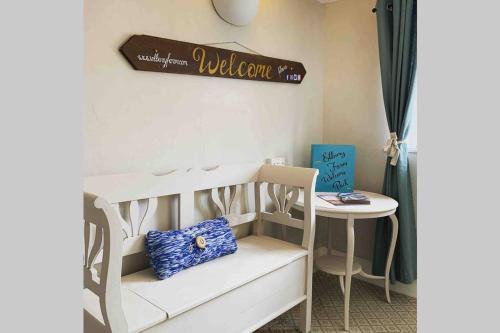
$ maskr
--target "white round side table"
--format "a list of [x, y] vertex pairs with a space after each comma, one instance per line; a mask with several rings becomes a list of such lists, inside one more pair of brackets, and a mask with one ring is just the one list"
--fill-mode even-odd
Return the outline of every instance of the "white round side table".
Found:
[[[356, 191], [364, 194], [369, 197], [371, 203], [368, 205], [352, 205], [336, 206], [318, 197], [317, 195], [324, 194], [331, 194], [333, 193], [316, 192], [316, 198], [315, 203], [316, 211], [316, 215], [330, 218], [345, 219], [347, 228], [347, 251], [345, 256], [332, 255], [331, 234], [331, 224], [329, 228], [328, 239], [328, 254], [315, 259], [316, 266], [320, 270], [330, 274], [339, 276], [340, 285], [344, 295], [344, 322], [345, 330], [349, 331], [349, 307], [351, 280], [353, 274], [359, 274], [364, 277], [375, 279], [385, 279], [385, 291], [387, 300], [390, 304], [389, 283], [389, 274], [395, 248], [398, 232], [398, 221], [395, 213], [398, 206], [398, 202], [390, 197], [375, 193], [363, 191]], [[363, 271], [359, 263], [353, 262], [354, 252], [354, 223], [355, 219], [370, 219], [388, 216], [392, 223], [392, 232], [390, 245], [386, 263], [385, 272], [385, 276], [374, 276]], [[299, 210], [303, 210], [304, 201], [302, 190], [294, 207]]]

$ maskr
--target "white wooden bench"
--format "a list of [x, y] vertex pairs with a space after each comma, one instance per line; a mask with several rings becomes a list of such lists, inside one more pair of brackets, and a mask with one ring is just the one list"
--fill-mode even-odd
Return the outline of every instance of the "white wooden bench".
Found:
[[[315, 229], [314, 198], [314, 186], [317, 173], [316, 169], [263, 165], [259, 162], [242, 165], [221, 166], [207, 170], [184, 170], [161, 176], [146, 174], [128, 174], [86, 177], [84, 188], [84, 234], [85, 238], [84, 273], [84, 320], [85, 332], [167, 332], [252, 332], [297, 304], [301, 304], [301, 332], [310, 332], [312, 286], [313, 244]], [[160, 197], [174, 196], [178, 203], [178, 222], [173, 228], [182, 228], [201, 222], [194, 219], [195, 193], [208, 193], [219, 214], [225, 216], [233, 227], [247, 223], [251, 224], [251, 234], [237, 240], [238, 252], [185, 270], [165, 280], [156, 279], [150, 267], [122, 276], [122, 257], [144, 251], [144, 240]], [[303, 230], [302, 244], [298, 245], [264, 235], [264, 220]], [[293, 218], [288, 211], [297, 199], [299, 187], [304, 190], [304, 220]], [[234, 208], [236, 200], [246, 201], [247, 211], [237, 213]]]

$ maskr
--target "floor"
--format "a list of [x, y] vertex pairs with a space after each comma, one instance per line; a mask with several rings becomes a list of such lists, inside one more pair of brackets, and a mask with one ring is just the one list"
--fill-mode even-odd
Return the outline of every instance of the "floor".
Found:
[[[383, 289], [358, 279], [352, 279], [350, 310], [350, 332], [417, 332], [417, 300], [411, 297], [391, 292], [392, 304], [388, 304], [385, 299], [385, 293]], [[313, 289], [312, 332], [345, 332], [343, 328], [343, 296], [341, 292], [337, 277], [321, 272], [315, 272], [313, 279]], [[258, 333], [299, 332], [299, 307], [296, 306], [257, 331]]]

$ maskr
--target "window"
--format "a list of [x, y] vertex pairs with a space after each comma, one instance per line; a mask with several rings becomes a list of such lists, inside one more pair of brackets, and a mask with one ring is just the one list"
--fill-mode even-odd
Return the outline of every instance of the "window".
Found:
[[412, 119], [407, 139], [407, 144], [408, 152], [417, 152], [417, 76], [413, 87], [413, 91], [410, 103], [410, 112], [412, 112]]

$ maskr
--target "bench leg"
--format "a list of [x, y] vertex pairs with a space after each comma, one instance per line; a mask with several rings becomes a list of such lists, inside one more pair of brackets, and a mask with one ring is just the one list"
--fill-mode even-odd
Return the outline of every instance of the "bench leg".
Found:
[[300, 308], [300, 331], [303, 333], [308, 333], [311, 331], [312, 305], [311, 297], [309, 295], [306, 300], [301, 303]]
[[311, 330], [312, 306], [312, 277], [313, 257], [311, 252], [308, 256], [307, 272], [306, 285], [306, 300], [303, 301], [300, 306], [300, 329], [302, 333], [309, 333]]

